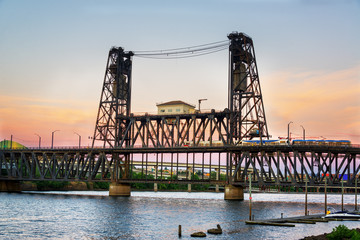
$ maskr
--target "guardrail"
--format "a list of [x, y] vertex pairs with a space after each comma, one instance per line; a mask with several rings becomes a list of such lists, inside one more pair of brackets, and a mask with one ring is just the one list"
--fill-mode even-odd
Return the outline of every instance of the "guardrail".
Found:
[[[108, 147], [100, 146], [89, 147], [89, 146], [59, 146], [55, 147], [24, 147], [26, 148], [20, 147], [4, 148], [0, 148], [0, 150], [65, 150], [70, 149], [68, 150], [75, 149], [109, 149]], [[295, 144], [297, 145], [289, 145], [292, 146], [307, 146], [311, 147], [322, 146], [328, 146], [346, 148], [360, 148], [360, 144], [341, 145], [341, 146], [328, 145], [310, 144], [304, 145], [298, 144], [300, 145]], [[210, 145], [204, 145], [190, 146], [184, 145], [182, 146], [173, 146], [179, 148], [179, 147], [188, 148], [206, 148], [211, 147]], [[223, 146], [227, 147], [242, 146], [240, 145], [233, 145], [230, 144], [226, 145], [212, 145], [213, 148], [214, 147], [219, 147]], [[140, 143], [139, 145], [135, 145], [131, 147], [125, 148], [123, 149], [133, 148], [137, 149], [139, 148], [143, 148], [143, 147]], [[274, 145], [262, 145], [265, 146], [282, 146], [280, 145], [272, 144]], [[257, 147], [261, 145], [259, 145], [251, 145], [252, 146]], [[244, 145], [244, 146], [249, 147], [250, 145]], [[155, 148], [157, 147], [152, 147]]]

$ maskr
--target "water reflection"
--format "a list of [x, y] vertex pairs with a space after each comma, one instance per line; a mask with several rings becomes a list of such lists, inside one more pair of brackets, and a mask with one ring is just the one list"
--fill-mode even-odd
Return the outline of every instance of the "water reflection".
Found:
[[[298, 239], [308, 235], [313, 235], [330, 232], [332, 228], [344, 222], [319, 223], [310, 226], [298, 224], [292, 230], [270, 226], [251, 226], [244, 223], [249, 217], [248, 201], [223, 201], [223, 193], [174, 193], [132, 192], [132, 198], [122, 198], [108, 197], [108, 192], [69, 192], [57, 194], [38, 194], [34, 193], [18, 194], [0, 193], [0, 228], [0, 239], [158, 239], [178, 239], [178, 225], [182, 225], [183, 233], [182, 239], [191, 239], [190, 234], [196, 231], [205, 231], [220, 224], [224, 232], [221, 236], [210, 236], [206, 238], [227, 239]], [[303, 215], [304, 211], [304, 196], [299, 194], [252, 194], [254, 199], [252, 212], [256, 219], [279, 218], [283, 212], [284, 217]], [[324, 212], [323, 199], [323, 194], [309, 194], [309, 201], [315, 202], [308, 205], [308, 210], [313, 214]], [[346, 195], [344, 199], [348, 209], [353, 209], [353, 195]], [[341, 203], [341, 195], [329, 195], [328, 202]], [[345, 222], [346, 225], [352, 227], [358, 226], [359, 222]], [[265, 202], [271, 200], [276, 202]], [[245, 193], [245, 198], [249, 197]]]

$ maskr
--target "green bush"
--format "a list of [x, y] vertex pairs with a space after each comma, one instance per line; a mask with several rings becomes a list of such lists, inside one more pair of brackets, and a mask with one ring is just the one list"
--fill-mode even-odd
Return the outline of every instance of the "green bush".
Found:
[[103, 189], [108, 190], [109, 188], [110, 183], [108, 182], [93, 182], [93, 185], [94, 189]]
[[42, 190], [56, 190], [61, 189], [68, 185], [69, 183], [70, 182], [60, 181], [33, 181], [36, 183], [37, 187], [37, 189], [41, 191]]
[[356, 240], [360, 239], [360, 232], [359, 234], [356, 230], [352, 230], [348, 229], [345, 225], [340, 225], [336, 227], [335, 227], [331, 233], [327, 235], [327, 238], [330, 240], [338, 240], [347, 239]]

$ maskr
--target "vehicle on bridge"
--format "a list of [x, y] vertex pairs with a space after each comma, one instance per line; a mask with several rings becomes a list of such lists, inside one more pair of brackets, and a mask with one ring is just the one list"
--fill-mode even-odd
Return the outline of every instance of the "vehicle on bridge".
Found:
[[[291, 140], [290, 144], [293, 145], [315, 145], [336, 146], [349, 146], [351, 145], [351, 141], [347, 140], [326, 140], [310, 139], [306, 140], [294, 139], [295, 140]], [[274, 145], [288, 145], [287, 140], [288, 139], [270, 140], [265, 139], [261, 140], [243, 140], [236, 144], [238, 146], [258, 146], [263, 145], [267, 146]], [[222, 146], [224, 145], [222, 141], [216, 140], [218, 141], [195, 141], [196, 145], [193, 141], [184, 141], [184, 145], [182, 145], [186, 147], [201, 146], [199, 147], [208, 146]]]
[[351, 141], [347, 140], [317, 140], [311, 139], [305, 140], [296, 139], [292, 140], [292, 145], [320, 145], [337, 146], [349, 146], [351, 145]]

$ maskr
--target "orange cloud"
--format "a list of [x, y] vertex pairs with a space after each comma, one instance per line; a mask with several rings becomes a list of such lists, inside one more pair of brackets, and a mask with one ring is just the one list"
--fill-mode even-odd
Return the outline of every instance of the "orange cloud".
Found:
[[351, 139], [353, 142], [360, 143], [360, 65], [349, 69], [330, 72], [306, 72], [302, 73], [286, 72], [278, 72], [273, 74], [267, 78], [266, 82], [262, 81], [262, 87], [264, 94], [265, 109], [268, 117], [268, 125], [271, 130], [280, 135], [287, 135], [287, 123], [293, 120], [292, 130], [301, 137], [302, 131], [300, 124], [304, 126], [310, 136], [323, 136], [329, 139], [332, 138], [338, 139], [343, 138]]
[[96, 118], [96, 107], [90, 105], [84, 102], [78, 102], [74, 103], [69, 100], [60, 101], [56, 100], [38, 99], [22, 97], [4, 96], [0, 96], [0, 137], [9, 139], [12, 134], [15, 142], [17, 141], [27, 146], [37, 146], [37, 137], [35, 133], [39, 134], [42, 138], [42, 146], [50, 146], [51, 142], [51, 132], [55, 130], [61, 130], [56, 133], [56, 141], [58, 145], [76, 145], [78, 142], [78, 136], [74, 135], [74, 131], [82, 135], [84, 144], [88, 136], [92, 135]]

